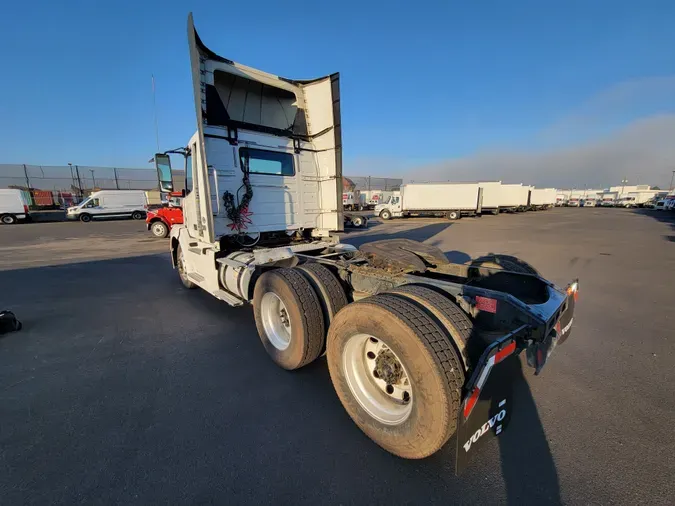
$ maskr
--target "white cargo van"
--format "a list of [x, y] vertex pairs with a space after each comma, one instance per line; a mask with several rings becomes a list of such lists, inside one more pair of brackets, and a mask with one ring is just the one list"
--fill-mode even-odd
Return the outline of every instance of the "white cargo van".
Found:
[[16, 223], [19, 220], [23, 220], [29, 218], [29, 213], [28, 206], [24, 198], [22, 191], [17, 189], [0, 189], [0, 223], [8, 225]]
[[67, 211], [67, 218], [70, 220], [79, 220], [83, 222], [88, 222], [95, 218], [128, 217], [139, 220], [144, 218], [147, 208], [147, 199], [145, 191], [141, 190], [104, 190], [92, 193], [89, 197], [77, 206], [69, 207]]

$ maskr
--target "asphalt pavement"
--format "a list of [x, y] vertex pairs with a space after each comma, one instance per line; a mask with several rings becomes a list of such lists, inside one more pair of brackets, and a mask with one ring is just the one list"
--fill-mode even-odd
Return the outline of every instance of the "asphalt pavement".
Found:
[[[261, 504], [672, 504], [675, 445], [670, 428], [675, 417], [674, 370], [675, 221], [673, 215], [614, 209], [555, 209], [550, 211], [448, 221], [427, 219], [372, 221], [369, 230], [346, 233], [343, 240], [357, 245], [372, 240], [399, 237], [422, 240], [441, 248], [451, 260], [460, 262], [491, 252], [520, 256], [557, 284], [579, 277], [581, 289], [572, 335], [554, 354], [540, 377], [524, 368], [510, 428], [501, 437], [486, 444], [462, 476], [454, 477], [455, 438], [438, 453], [421, 461], [404, 461], [383, 451], [362, 434], [345, 413], [332, 388], [324, 358], [293, 373], [278, 369], [267, 357], [256, 333], [251, 307], [231, 308], [202, 291], [183, 289], [170, 265], [166, 241], [152, 238], [142, 222], [58, 223], [0, 227], [0, 308], [12, 309], [24, 321], [25, 330], [0, 338], [0, 504], [180, 503]], [[83, 249], [73, 260], [57, 242]]]

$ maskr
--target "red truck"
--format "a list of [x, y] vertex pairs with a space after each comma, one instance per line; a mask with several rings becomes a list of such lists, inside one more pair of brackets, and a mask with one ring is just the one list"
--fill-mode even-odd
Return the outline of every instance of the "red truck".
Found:
[[181, 192], [174, 192], [169, 195], [169, 202], [158, 207], [148, 209], [146, 215], [146, 221], [147, 227], [155, 237], [166, 238], [169, 234], [171, 227], [175, 224], [183, 224], [183, 213], [181, 205]]

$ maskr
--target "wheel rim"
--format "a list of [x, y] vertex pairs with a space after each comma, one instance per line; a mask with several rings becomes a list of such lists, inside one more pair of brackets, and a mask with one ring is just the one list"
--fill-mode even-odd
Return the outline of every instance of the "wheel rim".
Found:
[[357, 218], [353, 220], [354, 225], [358, 227], [360, 227], [362, 224], [362, 222], [360, 218]]
[[186, 275], [186, 271], [184, 257], [182, 250], [180, 250], [178, 254], [177, 263], [179, 274], [182, 280], [187, 281], [189, 281]]
[[291, 336], [291, 326], [290, 319], [286, 307], [279, 297], [274, 292], [268, 292], [261, 298], [261, 317], [266, 335], [274, 347], [281, 351], [287, 349], [290, 344]]
[[155, 223], [152, 228], [154, 235], [158, 236], [159, 237], [163, 237], [165, 234], [164, 225], [160, 223]]
[[398, 357], [381, 339], [364, 334], [356, 334], [347, 340], [343, 353], [343, 369], [350, 391], [360, 405], [370, 416], [387, 425], [398, 425], [406, 421], [412, 411], [413, 399], [412, 386], [409, 375]]
[[5, 224], [12, 224], [13, 222], [13, 218], [9, 216], [6, 216], [2, 217], [2, 222]]

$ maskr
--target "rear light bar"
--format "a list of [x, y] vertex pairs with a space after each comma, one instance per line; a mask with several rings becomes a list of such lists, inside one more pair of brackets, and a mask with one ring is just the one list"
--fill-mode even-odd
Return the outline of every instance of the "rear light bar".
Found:
[[[506, 336], [503, 342], [497, 341], [490, 346], [484, 353], [489, 353], [489, 357], [483, 366], [481, 371], [477, 370], [474, 374], [478, 373], [479, 375], [464, 403], [463, 410], [463, 415], [466, 420], [468, 418], [476, 405], [479, 398], [481, 390], [485, 384], [493, 367], [514, 353], [517, 349], [516, 342], [511, 336], [520, 331], [523, 327]], [[483, 357], [480, 358], [479, 364], [483, 363]]]

